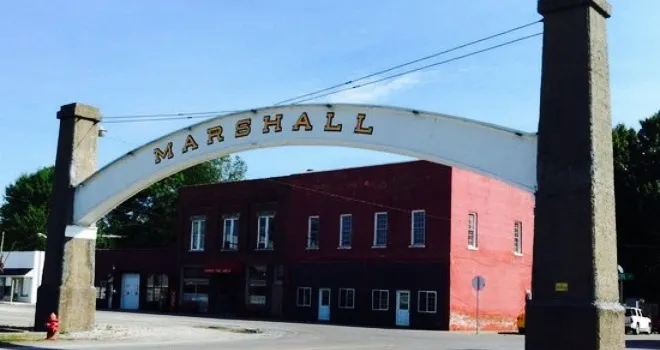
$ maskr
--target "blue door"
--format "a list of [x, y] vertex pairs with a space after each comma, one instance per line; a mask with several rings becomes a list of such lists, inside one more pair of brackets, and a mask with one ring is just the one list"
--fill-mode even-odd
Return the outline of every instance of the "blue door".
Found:
[[330, 289], [326, 288], [320, 288], [319, 291], [318, 314], [318, 321], [330, 321], [331, 292]]
[[409, 326], [410, 310], [410, 291], [402, 290], [397, 290], [396, 293], [396, 325], [405, 327]]

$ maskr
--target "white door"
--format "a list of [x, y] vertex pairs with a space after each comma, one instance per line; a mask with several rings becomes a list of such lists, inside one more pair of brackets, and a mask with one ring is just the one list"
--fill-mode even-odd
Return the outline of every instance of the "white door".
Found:
[[137, 310], [139, 307], [139, 297], [140, 275], [133, 273], [128, 273], [126, 274], [122, 274], [122, 283], [120, 305], [121, 309], [130, 310]]
[[402, 290], [398, 290], [396, 293], [396, 326], [409, 326], [410, 308], [410, 291]]
[[329, 288], [319, 288], [318, 317], [318, 321], [329, 321], [330, 319], [331, 292]]

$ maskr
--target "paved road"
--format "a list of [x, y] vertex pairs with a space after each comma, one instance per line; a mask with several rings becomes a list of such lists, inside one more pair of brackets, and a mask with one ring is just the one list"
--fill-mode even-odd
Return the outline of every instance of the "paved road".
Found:
[[[417, 349], [458, 350], [524, 350], [524, 338], [517, 335], [479, 334], [480, 335], [430, 331], [400, 330], [270, 322], [221, 320], [206, 318], [154, 315], [98, 311], [96, 323], [134, 329], [143, 329], [156, 326], [165, 327], [167, 332], [161, 335], [147, 334], [120, 341], [61, 341], [49, 343], [20, 344], [15, 347], [7, 344], [0, 344], [0, 349], [80, 349], [107, 348], [153, 350], [194, 348], [199, 350], [214, 349], [265, 350], [371, 350], [413, 350]], [[34, 309], [28, 306], [13, 306], [0, 304], [0, 324], [4, 325], [31, 326]], [[214, 330], [215, 337], [202, 337], [197, 333], [198, 327], [205, 327], [211, 325], [234, 326], [263, 329], [266, 333], [257, 335], [230, 334], [226, 332]], [[630, 336], [628, 349], [660, 349], [660, 336]]]

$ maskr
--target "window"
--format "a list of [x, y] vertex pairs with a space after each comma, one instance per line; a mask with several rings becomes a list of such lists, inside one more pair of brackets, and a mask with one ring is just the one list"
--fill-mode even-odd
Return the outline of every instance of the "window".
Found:
[[519, 220], [514, 223], [514, 253], [518, 254], [522, 254], [522, 224]]
[[238, 227], [239, 220], [237, 216], [225, 217], [224, 222], [222, 249], [225, 250], [238, 250]]
[[204, 251], [205, 235], [205, 225], [206, 221], [204, 217], [193, 217], [191, 220], [192, 224], [191, 223], [191, 228], [190, 251]]
[[146, 292], [147, 294], [146, 298], [147, 302], [152, 302], [159, 303], [161, 306], [164, 305], [168, 297], [167, 295], [168, 291], [168, 276], [165, 274], [149, 274], [147, 280]]
[[468, 215], [468, 247], [473, 249], [477, 249], [478, 247], [478, 235], [477, 224], [478, 226], [477, 218], [477, 214], [471, 211]]
[[372, 310], [377, 311], [387, 311], [389, 308], [389, 290], [372, 290]]
[[258, 228], [257, 245], [257, 249], [273, 249], [273, 243], [272, 238], [274, 219], [274, 215], [260, 215], [258, 219]]
[[267, 281], [267, 265], [250, 265], [247, 270], [248, 276], [247, 301], [248, 304], [257, 305], [266, 305], [268, 292]]
[[385, 212], [375, 213], [374, 220], [374, 244], [373, 242], [374, 247], [382, 247], [386, 246], [387, 242], [388, 220], [388, 214]]
[[425, 217], [425, 210], [413, 210], [411, 216], [411, 246], [425, 246], [425, 226], [426, 222]]
[[319, 216], [310, 216], [308, 220], [308, 228], [307, 245], [307, 249], [319, 249]]
[[340, 239], [339, 246], [342, 248], [351, 248], [352, 232], [352, 214], [342, 214], [340, 217]]
[[311, 288], [307, 287], [298, 287], [297, 290], [296, 305], [299, 307], [310, 307], [311, 305]]
[[433, 291], [418, 291], [418, 313], [436, 313], [437, 311], [436, 306], [437, 308], [437, 292]]
[[341, 288], [339, 290], [339, 308], [346, 309], [353, 309], [354, 307], [355, 299], [354, 301], [355, 295], [355, 289]]

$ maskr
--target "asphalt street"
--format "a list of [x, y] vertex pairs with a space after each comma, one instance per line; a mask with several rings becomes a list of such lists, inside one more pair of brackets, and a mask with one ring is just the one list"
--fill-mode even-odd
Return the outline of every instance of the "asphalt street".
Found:
[[[406, 350], [410, 349], [465, 350], [524, 350], [524, 337], [517, 335], [508, 335], [489, 333], [472, 334], [447, 332], [349, 327], [326, 325], [273, 322], [224, 320], [212, 318], [172, 316], [117, 312], [98, 311], [96, 317], [97, 324], [110, 325], [132, 329], [144, 329], [155, 326], [162, 327], [168, 331], [165, 336], [146, 334], [124, 340], [66, 341], [7, 344], [0, 344], [0, 349], [80, 349], [103, 348], [152, 350], [173, 349], [196, 349], [285, 350], [325, 350], [352, 349]], [[33, 307], [0, 304], [0, 325], [28, 326], [32, 325]], [[244, 334], [227, 336], [228, 332], [218, 330], [217, 339], [206, 338], [202, 339], [196, 338], [196, 333], [184, 331], [188, 329], [218, 325], [225, 326], [255, 328], [263, 330], [263, 334]], [[650, 336], [628, 336], [628, 349], [660, 349], [660, 335]]]

